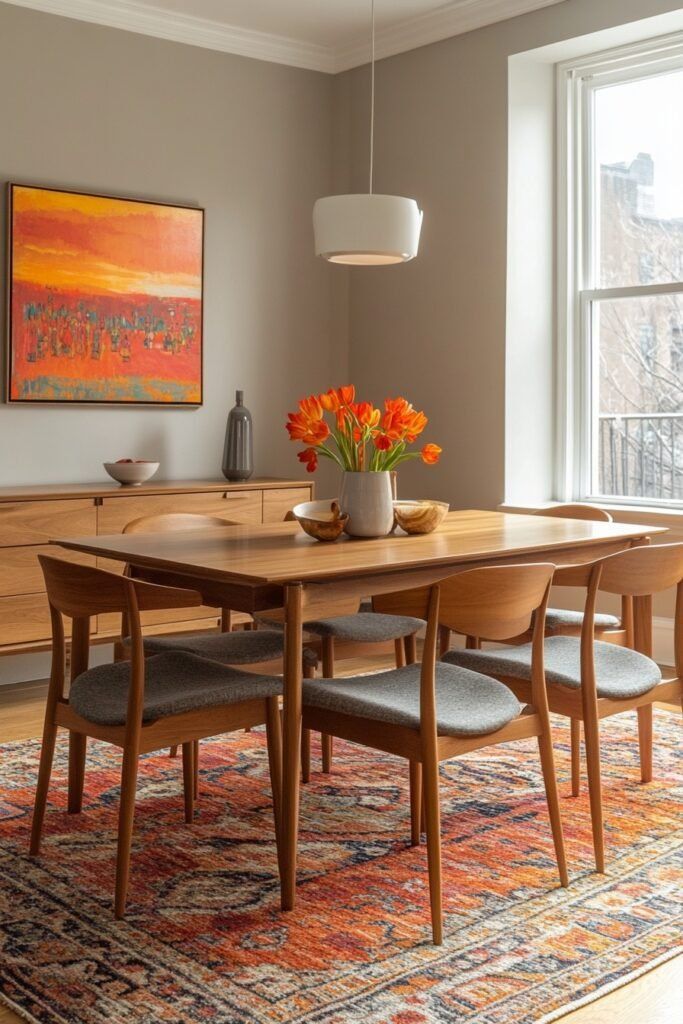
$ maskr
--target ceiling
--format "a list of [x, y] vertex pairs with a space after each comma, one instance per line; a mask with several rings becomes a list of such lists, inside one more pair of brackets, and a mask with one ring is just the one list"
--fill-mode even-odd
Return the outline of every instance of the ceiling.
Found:
[[[6, 0], [12, 4], [217, 50], [332, 73], [368, 62], [369, 56], [370, 0]], [[564, 0], [392, 0], [376, 0], [377, 56], [387, 56], [557, 3]]]

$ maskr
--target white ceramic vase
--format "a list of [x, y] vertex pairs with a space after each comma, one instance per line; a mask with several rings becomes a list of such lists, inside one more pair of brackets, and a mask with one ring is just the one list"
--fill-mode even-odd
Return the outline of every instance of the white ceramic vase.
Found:
[[390, 471], [372, 472], [353, 472], [345, 471], [342, 476], [339, 504], [342, 511], [350, 516], [344, 531], [348, 534], [355, 537], [377, 537], [389, 535], [393, 527], [394, 521], [391, 475]]

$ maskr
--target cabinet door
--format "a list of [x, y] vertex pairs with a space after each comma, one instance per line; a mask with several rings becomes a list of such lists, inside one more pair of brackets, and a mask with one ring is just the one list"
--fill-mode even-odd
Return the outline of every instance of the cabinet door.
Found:
[[44, 580], [37, 555], [42, 554], [78, 564], [94, 566], [96, 561], [94, 557], [81, 553], [64, 549], [54, 545], [9, 547], [3, 548], [0, 554], [0, 597], [41, 593], [45, 592]]
[[242, 523], [260, 523], [262, 519], [262, 490], [204, 492], [142, 496], [127, 495], [105, 498], [98, 510], [98, 534], [121, 533], [128, 522], [141, 517], [169, 513], [191, 513], [212, 515]]
[[[49, 609], [47, 598], [44, 593], [0, 598], [0, 645], [25, 643], [51, 640], [51, 627]], [[65, 635], [70, 635], [71, 620], [64, 618]]]
[[305, 487], [298, 488], [281, 488], [263, 491], [263, 523], [269, 523], [282, 522], [286, 513], [297, 504], [311, 500], [311, 487]]
[[97, 512], [92, 498], [61, 500], [29, 501], [0, 503], [0, 547], [45, 544], [54, 538], [96, 534], [97, 528]]

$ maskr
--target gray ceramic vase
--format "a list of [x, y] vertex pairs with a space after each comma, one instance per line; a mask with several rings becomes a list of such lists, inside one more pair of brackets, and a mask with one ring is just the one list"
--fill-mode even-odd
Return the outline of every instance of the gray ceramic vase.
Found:
[[241, 481], [249, 479], [253, 472], [253, 436], [251, 415], [243, 403], [243, 391], [236, 391], [236, 405], [230, 412], [228, 416], [222, 466], [222, 472], [229, 481]]

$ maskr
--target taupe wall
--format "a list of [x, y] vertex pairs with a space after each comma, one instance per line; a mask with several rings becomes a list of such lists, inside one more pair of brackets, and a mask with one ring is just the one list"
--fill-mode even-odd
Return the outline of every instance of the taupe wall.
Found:
[[332, 180], [331, 141], [333, 79], [329, 76], [224, 54], [52, 16], [0, 3], [0, 181], [25, 181], [201, 205], [206, 208], [205, 291], [205, 405], [198, 411], [15, 407], [0, 404], [0, 483], [95, 480], [103, 476], [102, 461], [125, 456], [161, 458], [163, 477], [198, 477], [219, 474], [225, 418], [239, 386], [256, 420], [256, 472], [300, 475], [300, 468], [283, 428], [285, 411], [303, 391], [323, 388], [346, 374], [346, 346], [332, 343], [332, 268], [313, 258], [311, 210], [315, 198], [330, 191]]
[[[401, 471], [401, 489], [404, 495], [440, 497], [464, 507], [493, 507], [504, 499], [507, 170], [507, 92], [508, 56], [519, 52], [680, 8], [680, 3], [655, 0], [567, 0], [562, 4], [381, 61], [376, 70], [375, 191], [416, 197], [425, 212], [420, 257], [404, 267], [353, 270], [350, 289], [350, 375], [369, 397], [379, 401], [386, 393], [404, 392], [430, 415], [429, 437], [444, 446], [444, 460], [434, 469], [414, 464]], [[349, 169], [346, 187], [353, 191], [366, 189], [368, 100], [368, 67], [337, 77], [338, 117], [345, 130], [338, 132], [335, 164]]]

